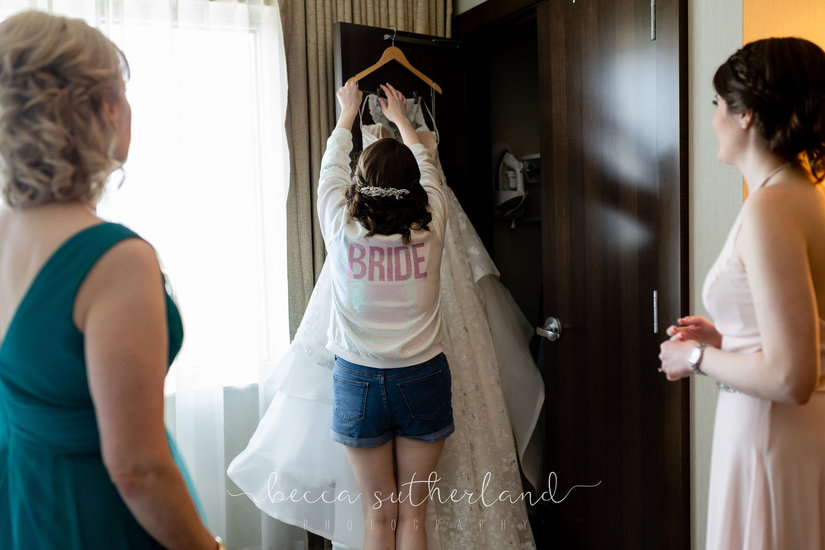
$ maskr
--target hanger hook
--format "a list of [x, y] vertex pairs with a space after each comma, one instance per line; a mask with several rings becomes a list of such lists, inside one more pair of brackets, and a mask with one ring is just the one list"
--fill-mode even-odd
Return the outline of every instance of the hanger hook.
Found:
[[392, 46], [395, 46], [395, 42], [396, 34], [397, 30], [395, 26], [392, 27], [393, 31], [392, 42]]

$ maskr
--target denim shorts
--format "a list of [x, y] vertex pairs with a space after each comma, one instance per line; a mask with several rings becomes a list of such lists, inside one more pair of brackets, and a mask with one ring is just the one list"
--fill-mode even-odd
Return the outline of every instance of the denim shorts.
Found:
[[446, 357], [443, 353], [423, 363], [407, 367], [383, 369], [358, 365], [336, 357], [333, 372], [333, 415], [331, 433], [332, 439], [346, 446], [364, 448], [380, 446], [399, 436], [424, 442], [436, 442], [444, 439], [454, 431], [451, 397], [451, 375]]

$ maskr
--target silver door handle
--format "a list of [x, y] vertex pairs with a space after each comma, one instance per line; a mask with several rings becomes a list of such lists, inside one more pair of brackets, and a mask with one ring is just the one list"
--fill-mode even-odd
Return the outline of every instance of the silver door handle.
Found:
[[536, 327], [536, 333], [541, 336], [552, 342], [557, 340], [561, 337], [562, 325], [559, 319], [551, 316], [546, 318], [544, 325], [541, 327]]

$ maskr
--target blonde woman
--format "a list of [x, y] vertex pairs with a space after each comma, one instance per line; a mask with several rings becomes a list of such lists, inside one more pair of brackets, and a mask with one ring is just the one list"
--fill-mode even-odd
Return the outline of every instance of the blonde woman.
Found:
[[164, 428], [162, 387], [166, 370], [180, 347], [183, 329], [177, 309], [167, 293], [153, 248], [122, 225], [103, 222], [94, 211], [108, 175], [125, 161], [129, 150], [131, 113], [123, 82], [128, 72], [124, 56], [106, 37], [83, 22], [32, 11], [16, 15], [0, 23], [0, 152], [4, 206], [0, 210], [0, 526], [4, 550], [50, 548], [95, 550], [164, 548], [210, 550], [223, 546], [203, 525]]

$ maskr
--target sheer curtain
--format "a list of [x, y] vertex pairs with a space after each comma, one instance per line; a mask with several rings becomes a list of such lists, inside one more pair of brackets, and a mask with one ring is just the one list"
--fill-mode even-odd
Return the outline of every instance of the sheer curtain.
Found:
[[115, 173], [98, 211], [103, 217], [127, 224], [154, 245], [183, 316], [186, 333], [183, 347], [167, 380], [167, 424], [176, 437], [203, 504], [210, 528], [224, 537], [231, 548], [260, 548], [265, 519], [245, 496], [239, 496], [225, 475], [227, 463], [244, 448], [259, 419], [257, 383], [263, 366], [283, 355], [289, 340], [286, 274], [286, 200], [289, 177], [289, 162], [284, 131], [287, 83], [279, 9], [269, 1], [143, 0], [1, 0], [0, 19], [23, 9], [36, 9], [83, 19], [105, 33], [125, 52], [132, 72], [126, 89], [133, 111], [131, 152], [123, 173]]

